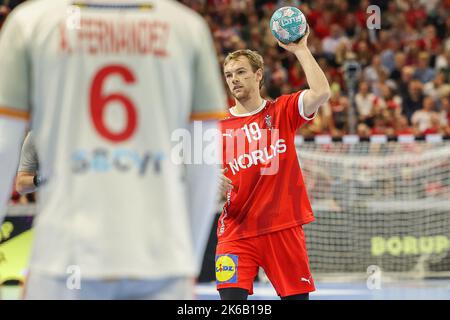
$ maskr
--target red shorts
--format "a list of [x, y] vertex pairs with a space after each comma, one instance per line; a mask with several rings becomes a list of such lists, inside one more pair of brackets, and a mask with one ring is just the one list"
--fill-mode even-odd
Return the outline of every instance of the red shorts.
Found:
[[275, 289], [278, 295], [282, 297], [311, 292], [315, 290], [314, 283], [310, 271], [304, 232], [301, 226], [291, 228], [254, 237], [241, 239], [228, 242], [218, 243], [216, 250], [216, 277], [217, 289], [228, 288], [242, 288], [248, 290], [250, 295], [253, 294], [253, 282], [258, 273], [259, 267], [262, 267]]

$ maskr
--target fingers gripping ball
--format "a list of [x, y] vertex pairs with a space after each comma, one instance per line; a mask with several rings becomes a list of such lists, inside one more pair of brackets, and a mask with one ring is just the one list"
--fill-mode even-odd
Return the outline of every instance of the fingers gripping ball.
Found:
[[287, 44], [291, 42], [295, 42], [302, 38], [306, 34], [307, 28], [307, 23], [306, 19], [304, 15], [298, 8], [292, 7], [283, 7], [276, 10], [273, 14], [270, 20], [270, 28], [272, 33], [276, 39], [285, 44]]

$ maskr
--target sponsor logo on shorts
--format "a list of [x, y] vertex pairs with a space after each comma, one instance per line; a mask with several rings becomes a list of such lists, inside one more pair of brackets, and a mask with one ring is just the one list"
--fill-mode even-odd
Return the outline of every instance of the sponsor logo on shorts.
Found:
[[309, 278], [301, 277], [300, 281], [301, 280], [303, 282], [307, 282], [310, 286], [311, 284], [312, 276], [307, 277]]
[[217, 255], [216, 258], [215, 268], [216, 274], [216, 279], [217, 283], [223, 284], [230, 283], [237, 283], [238, 256], [230, 254], [226, 254], [222, 255]]

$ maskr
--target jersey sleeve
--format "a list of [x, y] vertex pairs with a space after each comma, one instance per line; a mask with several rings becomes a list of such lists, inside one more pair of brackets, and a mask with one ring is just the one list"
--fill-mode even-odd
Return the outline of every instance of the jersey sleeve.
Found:
[[219, 70], [219, 64], [209, 28], [205, 21], [201, 21], [199, 31], [198, 47], [195, 59], [193, 85], [194, 88], [191, 115], [191, 120], [199, 120], [222, 119], [226, 105], [225, 94]]
[[34, 173], [38, 171], [38, 158], [33, 139], [31, 131], [29, 132], [24, 141], [21, 152], [18, 171], [21, 172], [25, 172]]
[[290, 124], [293, 131], [295, 131], [303, 125], [308, 122], [314, 119], [317, 113], [317, 112], [312, 115], [305, 115], [303, 101], [304, 95], [308, 91], [304, 90], [288, 95], [281, 96], [278, 100], [278, 103], [280, 103], [283, 110], [288, 118]]
[[0, 32], [0, 115], [5, 116], [22, 119], [28, 119], [30, 110], [29, 79], [30, 72], [25, 38], [22, 26], [14, 10], [8, 17]]

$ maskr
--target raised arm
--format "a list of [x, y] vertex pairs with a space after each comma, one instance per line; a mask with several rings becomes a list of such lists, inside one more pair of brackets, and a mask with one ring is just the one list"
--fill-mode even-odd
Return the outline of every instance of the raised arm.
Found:
[[331, 94], [330, 87], [327, 78], [315, 59], [307, 46], [307, 40], [309, 33], [309, 26], [306, 34], [299, 42], [295, 43], [284, 44], [280, 42], [278, 42], [281, 47], [295, 55], [299, 61], [304, 71], [310, 89], [306, 90], [303, 99], [304, 111], [306, 116], [310, 116], [316, 112], [320, 106], [326, 102], [330, 98]]

